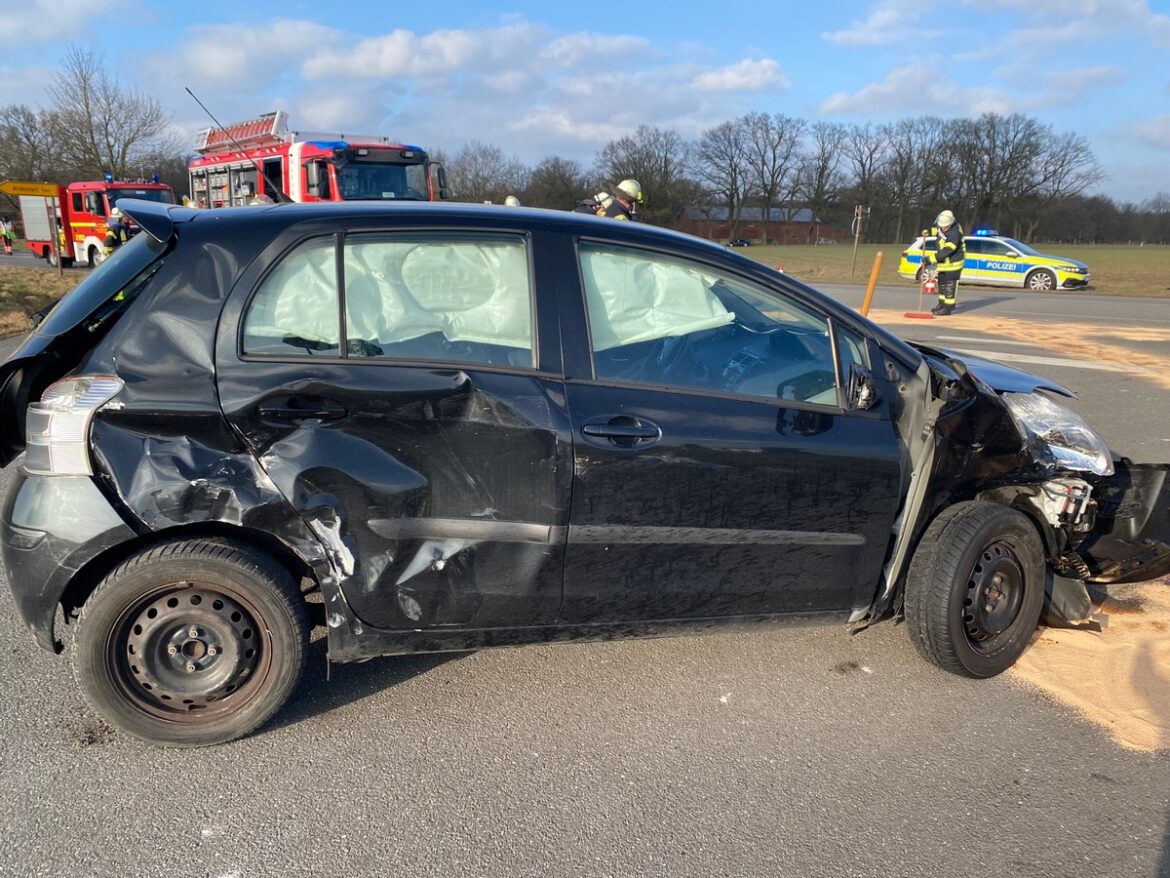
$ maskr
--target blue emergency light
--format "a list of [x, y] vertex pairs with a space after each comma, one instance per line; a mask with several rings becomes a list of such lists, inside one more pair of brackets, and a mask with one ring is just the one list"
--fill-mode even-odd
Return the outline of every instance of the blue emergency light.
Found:
[[113, 174], [110, 172], [103, 173], [104, 181], [111, 184], [114, 180]]
[[981, 228], [973, 231], [973, 235], [978, 236], [995, 236], [999, 234], [997, 229]]

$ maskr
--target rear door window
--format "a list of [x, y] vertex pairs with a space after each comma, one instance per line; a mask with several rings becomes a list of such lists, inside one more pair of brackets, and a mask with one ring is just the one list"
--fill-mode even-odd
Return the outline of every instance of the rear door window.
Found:
[[517, 235], [439, 232], [413, 233], [357, 233], [344, 238], [339, 265], [336, 236], [311, 239], [296, 247], [266, 276], [249, 305], [244, 322], [243, 353], [258, 355], [337, 357], [483, 364], [528, 368], [534, 365], [532, 286], [527, 240]]

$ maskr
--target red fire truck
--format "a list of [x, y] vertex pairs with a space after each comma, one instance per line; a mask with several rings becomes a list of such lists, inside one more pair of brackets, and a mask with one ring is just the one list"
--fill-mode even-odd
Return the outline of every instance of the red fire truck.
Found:
[[258, 118], [220, 128], [207, 128], [199, 133], [195, 146], [196, 157], [189, 164], [191, 200], [199, 207], [241, 206], [265, 200], [280, 201], [280, 193], [294, 201], [397, 200], [439, 200], [447, 198], [446, 172], [419, 147], [392, 143], [391, 139], [374, 135], [327, 134], [288, 130], [285, 111], [274, 111]]
[[[156, 180], [148, 182], [114, 181], [112, 176], [107, 180], [76, 182], [59, 187], [55, 210], [62, 264], [67, 267], [78, 261], [94, 266], [105, 259], [104, 242], [109, 214], [121, 198], [141, 199], [165, 203], [175, 203], [173, 188]], [[52, 245], [52, 223], [47, 207], [51, 199], [21, 195], [20, 202], [26, 245], [39, 257], [55, 264], [56, 252]]]

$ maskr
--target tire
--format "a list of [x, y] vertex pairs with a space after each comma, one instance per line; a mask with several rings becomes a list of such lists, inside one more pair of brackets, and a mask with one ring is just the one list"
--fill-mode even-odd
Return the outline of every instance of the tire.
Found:
[[952, 673], [975, 678], [993, 677], [1010, 667], [1025, 650], [1038, 623], [1045, 596], [1043, 547], [1036, 527], [1023, 513], [996, 503], [964, 502], [945, 509], [928, 527], [917, 548], [909, 569], [905, 592], [905, 613], [909, 635], [917, 651], [927, 660]]
[[102, 264], [107, 258], [104, 250], [94, 247], [89, 247], [87, 253], [87, 260], [90, 268], [95, 268]]
[[51, 248], [46, 248], [44, 257], [47, 263], [54, 268], [58, 266], [58, 257], [56, 252]]
[[271, 557], [250, 548], [222, 541], [202, 540], [165, 542], [131, 557], [107, 575], [83, 607], [74, 648], [74, 671], [89, 705], [114, 727], [150, 743], [168, 747], [196, 747], [222, 743], [244, 736], [268, 720], [288, 699], [302, 676], [308, 645], [307, 609], [291, 574]]
[[1046, 269], [1039, 269], [1028, 275], [1026, 282], [1028, 288], [1037, 291], [1047, 292], [1055, 290], [1057, 285], [1057, 279], [1054, 273]]
[[920, 266], [915, 275], [915, 281], [921, 284], [923, 280], [924, 268]]

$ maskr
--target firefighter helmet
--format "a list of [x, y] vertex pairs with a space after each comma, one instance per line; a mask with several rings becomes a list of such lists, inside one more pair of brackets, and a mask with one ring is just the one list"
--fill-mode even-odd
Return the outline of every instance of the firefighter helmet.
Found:
[[521, 206], [520, 200], [514, 195], [509, 195], [505, 198], [504, 203], [505, 205], [511, 207], [517, 207]]
[[121, 219], [123, 215], [119, 208], [115, 207], [111, 210], [109, 215], [111, 219]]
[[636, 179], [628, 178], [621, 181], [616, 187], [618, 191], [632, 202], [639, 203], [643, 203], [643, 194], [641, 185]]
[[944, 210], [936, 217], [936, 226], [943, 228], [948, 228], [954, 224], [956, 220], [954, 213], [949, 210]]

